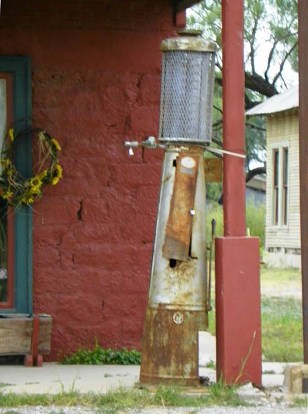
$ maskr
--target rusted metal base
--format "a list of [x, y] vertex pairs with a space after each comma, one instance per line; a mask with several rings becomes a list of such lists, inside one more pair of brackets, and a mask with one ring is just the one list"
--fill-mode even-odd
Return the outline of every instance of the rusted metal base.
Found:
[[169, 383], [183, 385], [199, 385], [198, 359], [198, 332], [205, 329], [207, 322], [207, 317], [206, 312], [197, 310], [189, 310], [180, 308], [176, 309], [170, 309], [163, 305], [160, 305], [156, 308], [147, 307], [144, 335], [140, 379], [140, 384], [150, 384]]

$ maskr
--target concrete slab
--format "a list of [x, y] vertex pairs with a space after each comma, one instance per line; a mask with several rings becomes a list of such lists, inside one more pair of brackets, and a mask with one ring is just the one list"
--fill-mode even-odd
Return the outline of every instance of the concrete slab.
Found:
[[[4, 393], [15, 393], [42, 394], [46, 393], [53, 394], [64, 392], [77, 391], [81, 393], [104, 393], [122, 387], [134, 387], [139, 381], [140, 366], [126, 366], [104, 365], [100, 366], [78, 365], [59, 365], [55, 363], [44, 363], [42, 368], [12, 365], [8, 366], [0, 366], [0, 391]], [[207, 332], [200, 332], [199, 337], [199, 358], [200, 364], [199, 375], [203, 377], [207, 377], [211, 383], [216, 382], [215, 360], [216, 362], [216, 343], [215, 338]], [[262, 382], [264, 387], [282, 389], [286, 364], [265, 362], [263, 365], [263, 371]]]
[[7, 393], [50, 394], [55, 394], [65, 392], [77, 391], [81, 393], [87, 393], [91, 392], [98, 393], [105, 393], [110, 390], [122, 387], [133, 387], [139, 379], [140, 366], [118, 366], [114, 365], [110, 366], [106, 365], [99, 366], [77, 365], [58, 365], [54, 363], [44, 363], [43, 367], [39, 368], [35, 367], [13, 366], [0, 366], [0, 388], [2, 393]]
[[202, 331], [200, 331], [198, 341], [199, 339], [199, 366], [201, 367], [205, 367], [209, 364], [215, 364], [216, 358], [216, 338], [208, 332]]

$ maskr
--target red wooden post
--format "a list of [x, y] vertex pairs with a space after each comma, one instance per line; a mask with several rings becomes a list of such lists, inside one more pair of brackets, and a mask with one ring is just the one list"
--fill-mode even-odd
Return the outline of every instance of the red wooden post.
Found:
[[[246, 237], [245, 190], [245, 182], [244, 159], [233, 155], [224, 155], [223, 195], [224, 217], [224, 237], [216, 238], [216, 316], [217, 360], [217, 379], [222, 379], [226, 384], [242, 383], [248, 380], [260, 386], [262, 381], [261, 354], [260, 288], [259, 277], [259, 244], [257, 238]], [[244, 155], [245, 150], [244, 123], [244, 73], [243, 50], [243, 0], [222, 0], [223, 45], [223, 145], [225, 150]]]

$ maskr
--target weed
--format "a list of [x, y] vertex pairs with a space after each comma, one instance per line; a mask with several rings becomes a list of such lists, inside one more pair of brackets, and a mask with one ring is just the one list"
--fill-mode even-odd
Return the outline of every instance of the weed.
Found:
[[212, 405], [225, 405], [225, 406], [229, 405], [236, 406], [245, 405], [245, 403], [241, 400], [240, 399], [236, 392], [236, 387], [232, 386], [228, 386], [226, 385], [221, 381], [217, 381], [217, 382], [213, 384], [209, 387], [210, 393], [210, 400]]
[[95, 365], [106, 364], [110, 365], [114, 364], [121, 365], [139, 365], [141, 361], [141, 353], [135, 349], [129, 350], [125, 349], [115, 350], [109, 348], [107, 349], [102, 348], [97, 342], [92, 349], [79, 349], [74, 353], [68, 356], [64, 356], [61, 362], [63, 364], [67, 364], [71, 365], [80, 364]]
[[147, 391], [136, 388], [127, 388], [121, 387], [119, 388], [108, 392], [99, 396], [96, 402], [96, 405], [101, 408], [103, 407], [105, 408], [114, 409], [126, 407], [127, 408], [139, 407], [143, 407], [150, 404], [151, 399], [151, 395]]
[[215, 361], [211, 360], [209, 360], [205, 365], [205, 367], [210, 369], [214, 369], [216, 368], [216, 364]]
[[293, 407], [306, 407], [308, 413], [308, 396], [297, 396], [292, 399], [292, 401], [290, 405]]

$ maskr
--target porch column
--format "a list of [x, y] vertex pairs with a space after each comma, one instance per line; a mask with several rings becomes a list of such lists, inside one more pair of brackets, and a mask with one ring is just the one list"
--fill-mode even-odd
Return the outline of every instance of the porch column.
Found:
[[[303, 324], [304, 358], [304, 364], [308, 364], [308, 212], [307, 208], [308, 202], [308, 125], [307, 121], [308, 113], [308, 56], [307, 52], [308, 44], [308, 0], [298, 0], [299, 40], [299, 134], [300, 160], [300, 205], [301, 227], [301, 252], [302, 274]], [[307, 392], [307, 383], [303, 392]]]
[[[224, 220], [224, 237], [216, 238], [216, 327], [217, 349], [217, 380], [222, 379], [226, 384], [243, 383], [248, 381], [261, 386], [261, 347], [260, 296], [259, 267], [259, 239], [252, 237], [246, 237], [245, 163], [243, 158], [232, 155], [224, 155], [223, 196]], [[243, 0], [222, 0], [223, 75], [223, 149], [238, 154], [245, 154], [244, 97], [243, 25]]]

